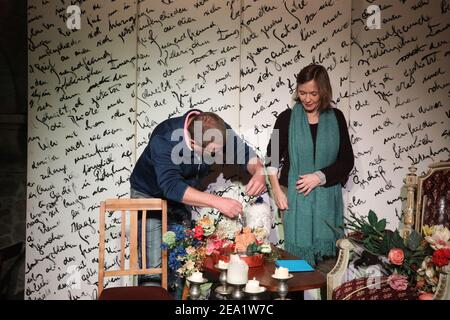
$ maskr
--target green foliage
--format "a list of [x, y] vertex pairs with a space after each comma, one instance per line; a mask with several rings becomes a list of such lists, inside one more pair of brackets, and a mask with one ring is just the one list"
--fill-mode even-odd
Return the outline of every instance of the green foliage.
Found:
[[259, 244], [258, 246], [255, 242], [251, 244], [247, 247], [246, 254], [247, 256], [251, 256], [255, 254], [259, 253], [260, 249], [260, 248]]
[[414, 251], [418, 249], [421, 243], [422, 239], [422, 237], [417, 231], [413, 230], [409, 236], [407, 240], [407, 246], [409, 249]]

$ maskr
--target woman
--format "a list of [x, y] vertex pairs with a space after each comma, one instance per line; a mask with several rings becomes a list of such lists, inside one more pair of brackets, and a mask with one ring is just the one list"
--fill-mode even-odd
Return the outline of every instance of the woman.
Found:
[[[278, 129], [279, 139], [279, 148], [278, 153], [281, 157], [281, 172], [278, 179], [278, 167], [272, 167], [269, 176], [273, 191], [274, 200], [280, 210], [286, 210], [283, 218], [284, 232], [284, 248], [291, 253], [315, 265], [326, 256], [335, 256], [335, 235], [327, 223], [337, 227], [343, 225], [343, 204], [341, 184], [345, 183], [354, 163], [353, 152], [344, 115], [340, 110], [332, 107], [332, 89], [326, 69], [322, 66], [313, 64], [302, 69], [297, 77], [297, 97], [295, 106], [282, 112], [276, 120], [274, 131]], [[272, 143], [276, 143], [272, 132], [272, 137], [267, 148], [267, 156], [271, 156]]]

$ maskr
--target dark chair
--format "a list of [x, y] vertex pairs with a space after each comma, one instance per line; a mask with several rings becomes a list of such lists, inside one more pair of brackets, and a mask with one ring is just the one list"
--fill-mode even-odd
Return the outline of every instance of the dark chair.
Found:
[[[162, 250], [162, 268], [146, 268], [146, 221], [147, 211], [159, 211], [162, 215], [162, 235], [167, 231], [167, 201], [160, 199], [111, 199], [101, 203], [100, 211], [99, 238], [99, 274], [98, 288], [99, 300], [172, 300], [173, 298], [167, 290], [167, 278], [168, 274], [167, 263], [167, 254], [166, 250]], [[155, 286], [136, 286], [132, 285], [119, 287], [104, 288], [104, 277], [118, 277], [143, 275], [147, 274], [161, 274], [162, 280], [161, 287]], [[120, 222], [121, 228], [120, 239], [106, 239], [106, 231], [108, 228], [105, 222], [106, 216], [111, 217], [112, 212], [121, 211]], [[105, 251], [112, 253], [113, 258], [118, 260], [119, 270], [105, 269]], [[141, 262], [142, 266], [139, 266], [138, 243], [138, 213], [142, 211], [142, 217], [141, 222], [142, 226], [141, 249]], [[116, 252], [110, 248], [106, 248], [106, 244], [109, 242], [120, 241], [120, 252]], [[129, 226], [127, 223], [127, 216], [129, 216]]]
[[12, 245], [0, 249], [0, 300], [7, 300], [16, 298], [15, 293], [19, 268], [20, 261], [24, 259], [24, 242], [19, 242]]

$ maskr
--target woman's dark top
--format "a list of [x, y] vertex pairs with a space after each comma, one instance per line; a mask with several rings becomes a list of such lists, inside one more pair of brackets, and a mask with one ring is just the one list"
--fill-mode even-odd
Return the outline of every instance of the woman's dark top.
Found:
[[[345, 118], [342, 112], [338, 108], [333, 108], [337, 119], [340, 137], [340, 143], [338, 155], [336, 161], [332, 164], [324, 168], [320, 169], [324, 174], [326, 178], [326, 183], [322, 186], [327, 187], [332, 186], [338, 183], [345, 184], [348, 178], [348, 176], [354, 165], [354, 157], [352, 147], [349, 136]], [[280, 184], [286, 187], [288, 186], [288, 180], [289, 166], [290, 166], [288, 146], [289, 126], [292, 111], [291, 109], [287, 109], [281, 113], [280, 113], [275, 123], [274, 128], [279, 130], [279, 154], [281, 167], [281, 171], [279, 180]], [[310, 124], [310, 128], [314, 147], [315, 148], [318, 124]], [[271, 149], [272, 137], [267, 147], [267, 157], [269, 161], [265, 166], [270, 166]]]

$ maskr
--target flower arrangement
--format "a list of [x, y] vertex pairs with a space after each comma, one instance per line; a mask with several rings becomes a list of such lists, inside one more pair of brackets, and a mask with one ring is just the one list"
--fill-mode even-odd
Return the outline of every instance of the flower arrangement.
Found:
[[350, 210], [350, 216], [345, 218], [345, 227], [349, 231], [347, 238], [356, 245], [361, 247], [373, 257], [373, 261], [380, 264], [389, 276], [386, 280], [391, 288], [398, 291], [403, 291], [409, 286], [417, 289], [420, 294], [419, 298], [428, 299], [436, 289], [438, 282], [438, 276], [437, 269], [448, 264], [450, 259], [450, 232], [446, 227], [439, 225], [431, 227], [424, 226], [423, 235], [414, 230], [402, 237], [398, 229], [393, 231], [386, 229], [386, 219], [379, 220], [376, 214], [371, 209], [367, 216], [358, 216]]
[[265, 229], [258, 227], [254, 228], [244, 227], [241, 230], [236, 232], [233, 239], [223, 239], [216, 235], [215, 235], [207, 240], [207, 254], [226, 255], [233, 253], [250, 256], [260, 253], [264, 254], [271, 252], [271, 246], [266, 240], [266, 234]]
[[[177, 273], [180, 277], [189, 277], [193, 272], [201, 270], [206, 255], [226, 255], [232, 253], [244, 254], [250, 256], [259, 253], [265, 254], [271, 252], [271, 246], [266, 240], [267, 236], [266, 229], [259, 227], [252, 228], [248, 227], [235, 228], [235, 222], [227, 222], [220, 224], [209, 216], [205, 216], [197, 220], [193, 229], [187, 229], [180, 225], [172, 226], [170, 230], [163, 235], [163, 242], [162, 247], [169, 250], [168, 260], [169, 268]], [[231, 231], [225, 226], [232, 225]]]
[[179, 276], [184, 277], [189, 277], [194, 271], [199, 271], [206, 252], [203, 239], [204, 235], [204, 229], [200, 228], [197, 226], [192, 229], [187, 229], [181, 225], [173, 225], [163, 236], [162, 248], [169, 250], [168, 259], [168, 265], [171, 270], [176, 271]]
[[422, 228], [426, 240], [432, 249], [434, 250], [432, 254], [425, 257], [417, 271], [417, 279], [416, 287], [422, 292], [434, 293], [438, 283], [438, 269], [449, 264], [450, 256], [450, 231], [445, 227], [441, 225], [437, 225], [430, 227], [426, 225]]
[[409, 286], [416, 288], [421, 296], [425, 299], [430, 297], [430, 293], [435, 291], [438, 283], [437, 268], [447, 265], [450, 259], [450, 232], [446, 227], [439, 225], [431, 227], [423, 226], [423, 235], [414, 230], [402, 237], [398, 229], [393, 231], [386, 229], [386, 219], [379, 220], [376, 214], [371, 209], [366, 217], [357, 215], [350, 211], [350, 216], [346, 220], [345, 226], [350, 232], [347, 236], [350, 241], [359, 246], [377, 258], [376, 260], [385, 269], [389, 276], [387, 281], [391, 288], [398, 291], [403, 291]]

